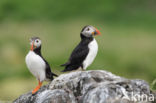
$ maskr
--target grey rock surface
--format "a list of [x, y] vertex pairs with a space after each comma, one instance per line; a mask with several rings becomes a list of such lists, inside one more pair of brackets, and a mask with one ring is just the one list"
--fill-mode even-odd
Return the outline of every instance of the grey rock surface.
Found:
[[152, 92], [151, 93], [149, 85], [143, 80], [139, 80], [137, 79], [135, 80], [131, 80], [120, 77], [113, 74], [109, 72], [101, 70], [94, 70], [92, 71], [86, 71], [72, 72], [67, 74], [63, 74], [61, 75], [57, 78], [47, 85], [43, 86], [35, 95], [32, 95], [31, 92], [22, 95], [13, 102], [16, 103], [155, 103], [154, 98], [156, 98]]

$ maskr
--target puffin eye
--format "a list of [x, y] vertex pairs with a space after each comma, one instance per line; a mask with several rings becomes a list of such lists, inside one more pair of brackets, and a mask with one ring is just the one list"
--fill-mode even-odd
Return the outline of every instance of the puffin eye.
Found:
[[37, 43], [40, 41], [36, 40]]
[[88, 31], [91, 29], [87, 28], [87, 32]]

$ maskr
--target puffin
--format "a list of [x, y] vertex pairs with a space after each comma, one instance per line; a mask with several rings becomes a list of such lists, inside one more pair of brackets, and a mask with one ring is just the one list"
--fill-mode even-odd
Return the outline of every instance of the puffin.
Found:
[[73, 71], [74, 69], [74, 71], [81, 70], [86, 70], [88, 66], [90, 66], [94, 60], [97, 54], [98, 50], [98, 45], [94, 37], [94, 36], [99, 35], [101, 34], [99, 30], [94, 27], [90, 25], [86, 25], [88, 26], [84, 26], [80, 33], [81, 40], [80, 42], [72, 52], [67, 62], [66, 63], [61, 65], [62, 66], [66, 68], [61, 72]]
[[27, 67], [32, 74], [36, 77], [38, 81], [38, 85], [32, 92], [32, 94], [34, 94], [39, 90], [42, 85], [42, 82], [45, 81], [52, 81], [54, 78], [54, 76], [57, 77], [57, 75], [51, 72], [51, 69], [49, 64], [48, 63], [43, 57], [41, 53], [41, 39], [38, 37], [33, 37], [30, 39], [30, 43], [31, 47], [30, 50], [27, 55], [26, 54], [25, 60]]

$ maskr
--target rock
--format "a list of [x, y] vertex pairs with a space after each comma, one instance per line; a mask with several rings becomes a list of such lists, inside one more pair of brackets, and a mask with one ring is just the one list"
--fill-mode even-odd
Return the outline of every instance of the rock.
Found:
[[32, 95], [31, 92], [25, 93], [27, 94], [22, 95], [13, 102], [15, 103], [150, 103], [154, 102], [154, 95], [150, 90], [149, 84], [144, 81], [145, 80], [141, 80], [135, 79], [137, 80], [131, 80], [120, 77], [113, 74], [109, 72], [101, 70], [95, 70], [91, 71], [86, 71], [72, 72], [67, 74], [63, 74], [61, 75], [57, 78], [47, 85], [43, 86], [35, 95]]

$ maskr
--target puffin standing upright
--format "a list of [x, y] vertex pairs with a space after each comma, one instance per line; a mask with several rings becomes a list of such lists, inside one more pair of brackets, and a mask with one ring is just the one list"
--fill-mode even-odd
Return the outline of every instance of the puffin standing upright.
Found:
[[27, 54], [25, 59], [26, 63], [27, 66], [30, 72], [38, 79], [38, 83], [39, 83], [37, 87], [32, 91], [32, 94], [34, 94], [39, 90], [41, 86], [43, 81], [48, 80], [53, 80], [53, 76], [56, 76], [57, 78], [57, 75], [51, 72], [50, 66], [49, 65], [47, 61], [42, 57], [41, 50], [41, 41], [39, 37], [33, 37], [30, 39], [31, 49], [28, 54]]
[[67, 63], [61, 65], [61, 66], [65, 66], [65, 68], [62, 72], [70, 71], [80, 69], [78, 68], [82, 68], [82, 70], [86, 70], [87, 67], [91, 64], [92, 64], [92, 63], [96, 56], [98, 51], [98, 45], [94, 37], [92, 36], [99, 35], [100, 35], [99, 29], [98, 31], [95, 27], [88, 25], [90, 26], [85, 26], [82, 30], [80, 34], [81, 38], [81, 40], [79, 44], [77, 46], [73, 51], [71, 54], [69, 59]]

